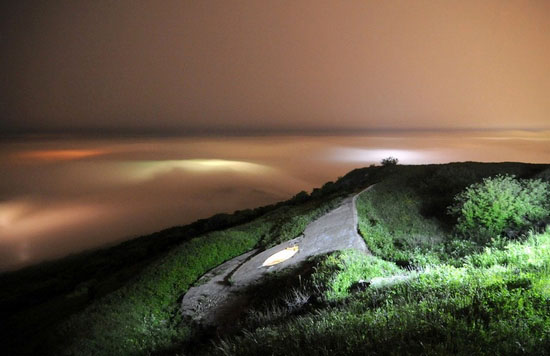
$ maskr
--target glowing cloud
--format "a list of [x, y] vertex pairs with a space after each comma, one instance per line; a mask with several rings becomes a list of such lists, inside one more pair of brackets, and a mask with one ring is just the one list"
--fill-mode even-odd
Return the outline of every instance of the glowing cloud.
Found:
[[27, 202], [23, 200], [13, 201], [0, 203], [0, 228], [6, 228], [10, 226], [24, 215], [31, 209], [31, 205]]
[[22, 152], [17, 154], [17, 158], [27, 159], [34, 160], [57, 161], [62, 160], [73, 160], [102, 155], [106, 153], [105, 151], [101, 150], [95, 150], [75, 149], [73, 150], [42, 150]]
[[398, 158], [400, 163], [413, 164], [425, 163], [428, 162], [435, 161], [435, 153], [425, 150], [388, 149], [371, 149], [349, 148], [337, 148], [332, 150], [328, 158], [333, 161], [348, 162], [378, 163], [383, 159], [391, 156], [392, 157]]
[[[80, 203], [70, 202], [44, 205], [39, 202], [34, 202], [30, 200], [21, 199], [0, 203], [0, 245], [10, 246], [12, 257], [11, 263], [20, 264], [32, 260], [41, 259], [43, 251], [36, 250], [36, 244], [50, 235], [63, 232], [87, 222], [105, 219], [106, 211], [105, 207], [95, 204]], [[0, 261], [2, 268], [5, 261]]]
[[128, 170], [134, 178], [141, 179], [149, 179], [157, 175], [167, 173], [174, 170], [182, 170], [197, 173], [206, 173], [226, 171], [251, 174], [260, 174], [272, 171], [273, 169], [267, 166], [249, 162], [218, 159], [186, 159], [182, 160], [141, 161], [129, 163], [125, 165]]
[[10, 240], [30, 237], [37, 238], [42, 234], [50, 230], [66, 228], [71, 225], [77, 225], [86, 220], [95, 218], [99, 216], [104, 212], [105, 208], [101, 206], [81, 203], [73, 203], [57, 204], [49, 206], [42, 206], [38, 203], [22, 200], [16, 200], [0, 204], [0, 240]]

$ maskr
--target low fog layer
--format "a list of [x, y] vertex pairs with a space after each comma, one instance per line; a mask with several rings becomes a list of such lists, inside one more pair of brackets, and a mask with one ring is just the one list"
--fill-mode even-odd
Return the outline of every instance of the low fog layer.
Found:
[[0, 269], [9, 269], [120, 241], [175, 225], [180, 225], [221, 212], [232, 212], [238, 209], [251, 208], [287, 199], [302, 190], [308, 191], [353, 169], [375, 163], [388, 156], [396, 156], [405, 164], [417, 164], [472, 160], [485, 161], [506, 161], [547, 162], [550, 152], [550, 132], [489, 132], [455, 134], [446, 133], [382, 134], [375, 136], [205, 138], [89, 139], [54, 139], [5, 141], [0, 146]]

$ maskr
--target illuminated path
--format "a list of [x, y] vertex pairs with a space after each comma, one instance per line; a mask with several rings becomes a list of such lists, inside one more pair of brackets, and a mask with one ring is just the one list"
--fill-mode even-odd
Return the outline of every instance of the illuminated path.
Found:
[[[247, 302], [246, 294], [242, 293], [245, 288], [259, 281], [266, 275], [303, 262], [309, 257], [343, 249], [356, 249], [365, 253], [369, 252], [362, 237], [357, 232], [357, 211], [354, 203], [359, 194], [345, 199], [339, 207], [331, 211], [309, 224], [302, 235], [296, 238], [259, 253], [253, 250], [226, 262], [212, 270], [199, 279], [197, 285], [189, 289], [182, 301], [181, 308], [182, 314], [204, 325], [219, 325], [237, 315]], [[298, 251], [288, 259], [275, 265], [267, 267], [262, 267], [263, 263], [274, 254], [298, 245]], [[227, 283], [228, 278], [231, 282]]]

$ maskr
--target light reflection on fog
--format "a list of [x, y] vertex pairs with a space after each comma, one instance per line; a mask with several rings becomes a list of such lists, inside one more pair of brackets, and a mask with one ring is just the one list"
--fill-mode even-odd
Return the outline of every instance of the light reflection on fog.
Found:
[[27, 160], [40, 160], [47, 161], [70, 160], [81, 159], [83, 158], [97, 156], [108, 153], [106, 151], [99, 149], [64, 149], [60, 150], [35, 150], [19, 152], [16, 157], [24, 161]]
[[167, 160], [131, 162], [123, 164], [124, 170], [127, 174], [133, 178], [142, 179], [151, 179], [156, 176], [168, 173], [175, 170], [181, 170], [186, 172], [207, 174], [229, 172], [235, 172], [241, 174], [263, 174], [272, 173], [273, 169], [267, 166], [249, 162], [238, 161], [218, 159], [184, 159], [182, 160]]
[[379, 162], [383, 159], [389, 157], [394, 157], [399, 159], [399, 162], [409, 164], [420, 164], [426, 162], [433, 162], [437, 154], [433, 152], [421, 150], [391, 149], [369, 149], [347, 148], [336, 148], [332, 150], [332, 159], [336, 161], [362, 163], [375, 162]]
[[404, 164], [439, 163], [457, 161], [503, 161], [548, 162], [550, 157], [550, 134], [546, 132], [513, 132], [419, 133], [410, 134], [384, 133], [368, 136], [300, 136], [272, 137], [88, 139], [16, 140], [0, 142], [0, 269], [14, 268], [26, 264], [116, 242], [171, 226], [184, 224], [217, 213], [255, 207], [286, 199], [302, 190], [308, 191], [338, 177], [355, 168], [377, 163], [389, 156], [397, 157]]

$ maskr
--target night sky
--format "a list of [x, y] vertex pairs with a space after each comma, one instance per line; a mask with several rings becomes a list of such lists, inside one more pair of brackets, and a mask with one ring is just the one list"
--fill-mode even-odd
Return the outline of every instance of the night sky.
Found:
[[105, 1], [54, 0], [48, 1], [3, 1], [0, 7], [0, 131], [57, 131], [78, 129], [111, 130], [307, 130], [498, 128], [544, 129], [550, 127], [550, 1], [364, 1], [257, 1]]

